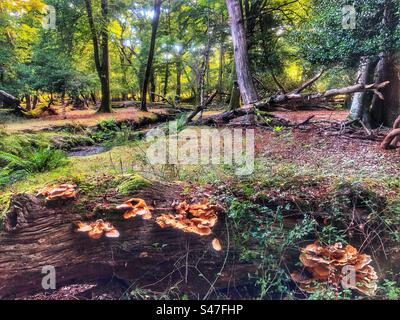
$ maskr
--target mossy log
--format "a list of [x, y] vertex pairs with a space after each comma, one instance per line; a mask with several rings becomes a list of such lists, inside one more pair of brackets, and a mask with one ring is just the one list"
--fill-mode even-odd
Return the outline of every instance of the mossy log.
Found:
[[[232, 241], [229, 243], [229, 233], [222, 215], [210, 236], [203, 237], [172, 229], [162, 229], [156, 224], [155, 219], [144, 220], [139, 217], [125, 221], [115, 206], [128, 198], [116, 195], [107, 199], [108, 205], [101, 204], [100, 200], [108, 195], [97, 196], [98, 207], [88, 208], [88, 212], [82, 212], [82, 207], [79, 203], [79, 198], [69, 203], [47, 203], [44, 198], [26, 194], [17, 194], [12, 197], [10, 206], [4, 217], [2, 230], [0, 236], [0, 299], [19, 297], [31, 293], [42, 292], [43, 266], [54, 266], [56, 273], [56, 284], [57, 288], [67, 285], [117, 279], [134, 288], [142, 288], [153, 289], [159, 292], [177, 284], [187, 292], [194, 293], [200, 297], [212, 295], [219, 288], [224, 290], [224, 294], [229, 294], [229, 288], [248, 283], [248, 273], [255, 269], [254, 265], [239, 262]], [[153, 217], [171, 211], [173, 202], [182, 199], [180, 186], [156, 183], [132, 196], [144, 198], [147, 203], [154, 207]], [[118, 229], [121, 235], [118, 239], [103, 238], [96, 240], [90, 239], [86, 233], [76, 233], [74, 225], [75, 221], [84, 219], [90, 221], [100, 218], [107, 219]], [[211, 242], [214, 237], [220, 238], [224, 250], [218, 252], [212, 249]]]

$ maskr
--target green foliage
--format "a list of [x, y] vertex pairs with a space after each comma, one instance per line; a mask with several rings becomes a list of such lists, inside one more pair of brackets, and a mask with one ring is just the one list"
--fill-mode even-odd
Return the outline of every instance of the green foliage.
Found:
[[400, 297], [400, 288], [397, 282], [388, 279], [384, 279], [382, 284], [380, 286], [380, 290], [387, 299], [392, 300], [398, 300]]
[[0, 161], [4, 165], [0, 174], [0, 185], [4, 185], [15, 182], [15, 181], [25, 177], [30, 174], [39, 173], [49, 171], [65, 165], [68, 163], [65, 153], [59, 150], [47, 147], [47, 148], [32, 150], [27, 149], [20, 155], [4, 152], [0, 152]]
[[[311, 19], [303, 20], [300, 28], [291, 30], [291, 39], [294, 44], [299, 47], [301, 52], [305, 58], [312, 63], [318, 63], [326, 65], [332, 63], [341, 63], [353, 65], [356, 64], [361, 56], [377, 56], [381, 52], [387, 52], [399, 47], [398, 38], [399, 26], [396, 22], [398, 19], [398, 0], [357, 0], [353, 2], [356, 10], [356, 28], [353, 30], [344, 29], [342, 25], [342, 8], [350, 3], [346, 0], [331, 1], [329, 0], [318, 0], [313, 3]], [[384, 19], [384, 14], [388, 11], [394, 15], [394, 23], [388, 25], [388, 19]]]
[[279, 206], [274, 209], [248, 201], [240, 201], [236, 199], [231, 199], [229, 208], [227, 213], [236, 245], [241, 251], [241, 259], [247, 261], [257, 261], [258, 265], [258, 271], [252, 276], [255, 277], [260, 290], [260, 298], [281, 296], [289, 293], [291, 280], [287, 269], [283, 263], [283, 256], [297, 247], [312, 234], [314, 234], [315, 220], [306, 214], [304, 219], [296, 223], [293, 228], [288, 230], [284, 222], [284, 212], [290, 209], [290, 206], [283, 207]]

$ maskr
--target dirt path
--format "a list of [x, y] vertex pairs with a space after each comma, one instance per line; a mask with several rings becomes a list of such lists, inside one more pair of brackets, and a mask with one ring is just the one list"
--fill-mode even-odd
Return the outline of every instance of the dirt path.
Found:
[[45, 117], [38, 119], [21, 119], [21, 121], [5, 124], [5, 130], [9, 133], [27, 131], [25, 130], [34, 131], [39, 131], [53, 127], [59, 127], [70, 124], [86, 126], [93, 126], [101, 121], [114, 119], [118, 121], [130, 119], [131, 120], [138, 121], [140, 118], [151, 117], [155, 114], [165, 114], [169, 111], [166, 109], [151, 109], [150, 112], [144, 112], [140, 111], [136, 108], [127, 108], [123, 109], [116, 109], [112, 114], [106, 114], [98, 113], [94, 110], [77, 110], [66, 112], [66, 119], [59, 115]]

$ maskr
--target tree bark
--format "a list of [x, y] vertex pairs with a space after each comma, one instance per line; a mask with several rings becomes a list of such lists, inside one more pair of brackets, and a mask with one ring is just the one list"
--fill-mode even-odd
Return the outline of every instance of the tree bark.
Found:
[[[358, 120], [362, 121], [365, 125], [369, 127], [371, 126], [370, 115], [370, 108], [372, 97], [368, 92], [362, 91], [354, 94], [350, 111], [350, 115], [351, 119]], [[357, 75], [357, 84], [365, 85], [370, 82], [373, 75], [374, 65], [373, 61], [368, 57], [362, 57], [360, 60], [359, 69]]]
[[156, 83], [154, 67], [151, 69], [150, 84], [150, 100], [153, 104], [155, 102], [155, 98], [156, 98], [155, 94], [154, 94], [156, 90]]
[[108, 25], [109, 21], [108, 6], [108, 0], [101, 0], [101, 11], [103, 22], [101, 26], [101, 56], [100, 53], [100, 43], [97, 35], [98, 33], [95, 25], [91, 0], [85, 0], [87, 14], [92, 38], [94, 58], [96, 68], [101, 84], [101, 92], [102, 94], [100, 107], [98, 112], [112, 113], [111, 103], [110, 84], [110, 72], [109, 49], [109, 36]]
[[182, 59], [183, 58], [179, 57], [176, 63], [176, 89], [175, 102], [178, 103], [180, 102], [181, 98], [181, 86], [182, 68]]
[[257, 94], [254, 85], [250, 69], [246, 37], [245, 30], [243, 22], [242, 11], [239, 0], [226, 0], [230, 21], [236, 67], [239, 87], [245, 105], [251, 104], [257, 101]]
[[147, 64], [143, 82], [141, 101], [141, 111], [147, 111], [147, 95], [149, 80], [153, 64], [155, 48], [156, 39], [159, 22], [160, 15], [161, 11], [162, 0], [154, 0], [154, 15], [152, 23], [152, 31], [149, 51]]
[[170, 65], [169, 61], [167, 61], [165, 71], [164, 83], [163, 94], [165, 96], [167, 96], [168, 90], [168, 86], [170, 71]]
[[[172, 283], [179, 283], [184, 292], [194, 291], [203, 297], [209, 292], [210, 284], [215, 281], [215, 289], [229, 287], [231, 283], [239, 285], [247, 282], [248, 273], [254, 271], [254, 265], [244, 263], [237, 260], [237, 254], [228, 237], [229, 232], [222, 215], [213, 230], [214, 235], [203, 237], [172, 229], [161, 229], [153, 220], [143, 220], [139, 218], [124, 220], [121, 213], [114, 206], [126, 199], [107, 193], [96, 198], [97, 203], [102, 203], [105, 196], [113, 204], [108, 207], [97, 207], [91, 204], [95, 219], [102, 218], [113, 223], [120, 233], [120, 237], [116, 239], [104, 238], [97, 240], [90, 240], [86, 234], [74, 232], [74, 222], [82, 219], [84, 215], [73, 203], [46, 204], [44, 199], [25, 194], [14, 195], [5, 216], [0, 239], [0, 298], [12, 298], [42, 291], [43, 267], [50, 266], [55, 267], [56, 285], [57, 289], [65, 285], [95, 282], [102, 280], [120, 279], [128, 284], [133, 284], [132, 289], [136, 286], [164, 292]], [[182, 187], [168, 184], [158, 184], [138, 192], [135, 196], [142, 198], [155, 207], [154, 216], [169, 212], [174, 200], [182, 200]], [[213, 237], [218, 237], [223, 245], [223, 252], [214, 252], [210, 245]]]

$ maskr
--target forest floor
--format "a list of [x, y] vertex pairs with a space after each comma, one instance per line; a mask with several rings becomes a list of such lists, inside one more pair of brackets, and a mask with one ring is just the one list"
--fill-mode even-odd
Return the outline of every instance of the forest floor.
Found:
[[[384, 298], [394, 290], [392, 280], [397, 281], [399, 274], [400, 248], [399, 244], [398, 217], [400, 213], [400, 157], [398, 151], [381, 151], [378, 141], [360, 140], [324, 132], [311, 126], [307, 129], [285, 128], [277, 130], [256, 127], [254, 175], [246, 177], [236, 177], [231, 167], [222, 165], [205, 166], [197, 165], [179, 165], [172, 168], [150, 165], [144, 153], [149, 144], [143, 140], [110, 142], [107, 148], [98, 154], [70, 157], [68, 165], [47, 172], [32, 174], [28, 178], [17, 181], [0, 189], [0, 212], [6, 210], [9, 198], [13, 194], [23, 192], [33, 193], [48, 183], [71, 181], [78, 185], [97, 184], [107, 178], [137, 174], [147, 178], [179, 182], [188, 185], [197, 185], [213, 191], [213, 196], [230, 200], [228, 214], [237, 226], [241, 223], [239, 212], [247, 212], [247, 206], [258, 206], [252, 212], [262, 206], [274, 210], [291, 206], [304, 215], [304, 220], [292, 221], [288, 225], [296, 224], [296, 242], [288, 244], [293, 255], [298, 257], [300, 247], [313, 240], [333, 239], [344, 242], [350, 242], [372, 256], [381, 282], [378, 297]], [[79, 111], [68, 114], [68, 119], [47, 118], [42, 120], [28, 120], [18, 123], [7, 124], [3, 130], [8, 134], [18, 134], [36, 138], [35, 133], [20, 133], [28, 129], [41, 130], [50, 125], [79, 121], [89, 127], [104, 119], [124, 120], [146, 115], [129, 108], [107, 116]], [[28, 298], [43, 299], [120, 299], [123, 292], [110, 283], [95, 284], [81, 284], [60, 289], [50, 294], [40, 293]], [[263, 269], [270, 263], [274, 266], [275, 278], [260, 276], [256, 282], [261, 288], [261, 297], [276, 296], [276, 289], [283, 298], [297, 290], [290, 289], [287, 267], [280, 266], [276, 260], [260, 262], [257, 251], [251, 252], [243, 244], [241, 259], [252, 259], [261, 263]], [[299, 123], [314, 115], [316, 120], [345, 120], [348, 111], [319, 111], [279, 112], [278, 116]], [[348, 220], [355, 207], [365, 214], [374, 226], [372, 230], [360, 232], [355, 226], [340, 223]], [[287, 248], [283, 249], [276, 243], [268, 245], [275, 256], [286, 254]], [[264, 228], [250, 232], [258, 241], [265, 241]], [[386, 228], [377, 230], [374, 219], [384, 219]], [[321, 214], [331, 219], [332, 225], [325, 225], [318, 220]], [[316, 221], [312, 228], [304, 226], [310, 214]], [[329, 294], [323, 293], [316, 298], [329, 298]], [[247, 230], [237, 230], [237, 234], [247, 234]], [[161, 109], [152, 109], [151, 112], [162, 113]], [[262, 291], [266, 287], [274, 293]], [[78, 120], [85, 113], [87, 118]], [[237, 201], [243, 204], [237, 209]], [[387, 280], [392, 284], [388, 289]], [[108, 137], [108, 132], [100, 132]], [[287, 230], [279, 232], [279, 237]], [[380, 235], [371, 237], [374, 232]], [[204, 116], [216, 113], [208, 112]], [[289, 239], [294, 234], [288, 233]]]
[[[2, 125], [7, 132], [36, 132], [48, 129], [66, 126], [67, 125], [78, 125], [86, 127], [93, 126], [99, 122], [113, 119], [117, 121], [130, 120], [137, 121], [142, 118], [150, 117], [155, 114], [165, 114], [169, 111], [165, 109], [153, 108], [148, 111], [150, 112], [143, 112], [133, 107], [120, 109], [114, 109], [114, 112], [110, 114], [104, 114], [98, 113], [94, 110], [87, 109], [83, 110], [75, 110], [67, 111], [64, 118], [61, 114], [47, 116], [36, 119], [29, 119], [13, 118], [12, 122], [8, 121], [3, 123]], [[1, 113], [0, 115], [0, 121], [1, 119]]]

